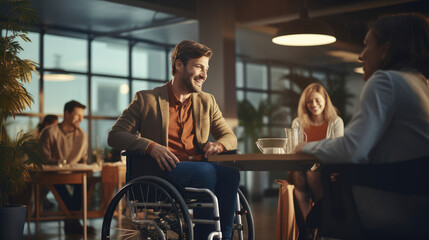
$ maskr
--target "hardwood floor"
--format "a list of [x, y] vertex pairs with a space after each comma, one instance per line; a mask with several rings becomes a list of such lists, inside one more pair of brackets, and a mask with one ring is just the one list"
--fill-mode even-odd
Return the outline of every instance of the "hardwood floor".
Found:
[[[257, 240], [275, 240], [275, 232], [277, 208], [277, 197], [266, 198], [259, 202], [250, 202], [255, 223], [255, 232]], [[64, 222], [62, 221], [46, 221], [40, 223], [39, 230], [37, 231], [35, 222], [31, 222], [29, 226], [27, 222], [24, 228], [24, 240], [78, 240], [83, 239], [83, 237], [74, 235], [65, 235], [63, 230]], [[88, 236], [88, 240], [99, 240], [101, 236], [102, 218], [97, 219], [88, 219], [88, 226], [93, 226], [96, 230], [96, 235]]]
[[254, 218], [255, 226], [255, 232], [256, 240], [274, 240], [275, 238], [276, 223], [277, 213], [277, 203], [278, 205], [277, 197], [272, 197], [268, 198], [264, 198], [261, 202], [251, 202], [250, 204]]

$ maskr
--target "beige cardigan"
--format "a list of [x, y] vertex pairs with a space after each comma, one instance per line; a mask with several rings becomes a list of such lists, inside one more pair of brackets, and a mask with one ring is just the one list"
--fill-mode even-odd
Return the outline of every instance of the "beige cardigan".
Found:
[[[326, 138], [333, 138], [340, 137], [344, 135], [344, 124], [343, 120], [339, 117], [337, 117], [337, 118], [329, 122], [326, 135]], [[298, 128], [302, 130], [302, 128], [298, 118], [295, 118], [292, 123], [292, 128]]]
[[[144, 90], [136, 93], [134, 99], [117, 120], [108, 134], [108, 144], [115, 149], [124, 150], [141, 150], [145, 152], [150, 143], [154, 141], [160, 144], [168, 147], [168, 129], [169, 109], [168, 88], [167, 84], [165, 84], [152, 90]], [[205, 144], [208, 140], [210, 133], [217, 142], [222, 144], [226, 150], [232, 150], [237, 148], [237, 138], [227, 124], [217, 104], [213, 95], [204, 92], [192, 93], [192, 108], [194, 123], [195, 137], [199, 148], [203, 149]]]

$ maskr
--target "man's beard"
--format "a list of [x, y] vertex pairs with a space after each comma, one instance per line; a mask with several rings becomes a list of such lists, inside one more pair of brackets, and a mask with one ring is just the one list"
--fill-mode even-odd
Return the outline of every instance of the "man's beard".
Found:
[[193, 84], [194, 78], [201, 79], [203, 78], [198, 76], [198, 77], [191, 75], [183, 77], [183, 82], [187, 90], [191, 93], [193, 93], [200, 92], [202, 89], [198, 87]]

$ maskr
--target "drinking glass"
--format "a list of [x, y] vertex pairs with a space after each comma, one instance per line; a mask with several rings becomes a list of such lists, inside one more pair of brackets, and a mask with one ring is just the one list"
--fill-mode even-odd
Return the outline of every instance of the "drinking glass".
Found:
[[67, 160], [65, 159], [61, 159], [63, 160], [58, 160], [58, 166], [61, 167], [65, 167], [67, 164]]
[[286, 137], [288, 140], [286, 149], [286, 153], [289, 154], [295, 153], [295, 148], [301, 143], [303, 143], [307, 141], [307, 137], [306, 133], [298, 128], [285, 128], [285, 133]]

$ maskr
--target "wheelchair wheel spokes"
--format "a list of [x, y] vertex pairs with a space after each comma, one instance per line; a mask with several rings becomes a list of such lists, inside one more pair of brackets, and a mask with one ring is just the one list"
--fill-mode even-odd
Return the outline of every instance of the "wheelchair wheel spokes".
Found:
[[[175, 194], [170, 191], [169, 187], [161, 186], [157, 182], [147, 181], [135, 181], [128, 184], [117, 193], [108, 208], [103, 222], [102, 239], [188, 239], [187, 222], [190, 223], [189, 212], [187, 217], [184, 208], [177, 200]], [[125, 209], [121, 209], [121, 200], [127, 203]]]

